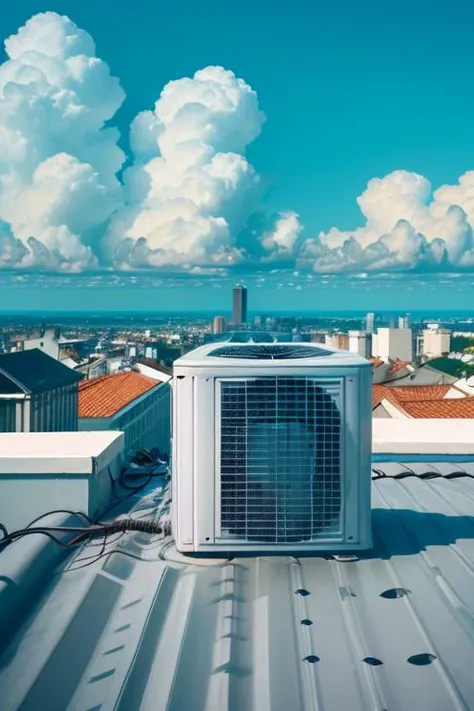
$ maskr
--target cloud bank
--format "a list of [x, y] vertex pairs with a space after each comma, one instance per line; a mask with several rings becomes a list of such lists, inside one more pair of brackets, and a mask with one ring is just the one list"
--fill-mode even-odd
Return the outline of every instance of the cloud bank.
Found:
[[372, 180], [357, 201], [366, 224], [352, 231], [333, 229], [314, 237], [304, 235], [299, 215], [288, 209], [269, 216], [262, 209], [264, 199], [258, 174], [246, 158], [246, 148], [259, 136], [265, 121], [256, 93], [245, 81], [222, 67], [212, 66], [197, 71], [193, 77], [171, 81], [159, 92], [154, 108], [140, 112], [130, 126], [130, 154], [127, 169], [121, 174], [126, 157], [118, 145], [120, 134], [111, 124], [126, 95], [104, 61], [96, 56], [94, 40], [68, 18], [51, 12], [36, 15], [4, 42], [7, 59], [0, 67], [0, 269], [40, 269], [71, 273], [98, 270], [171, 270], [212, 275], [224, 269], [292, 267], [321, 274], [386, 272], [391, 270], [466, 271], [474, 269], [474, 171], [463, 174], [457, 184], [433, 190], [425, 177], [402, 170]]
[[430, 182], [420, 175], [399, 169], [381, 179], [377, 178], [370, 180], [366, 190], [357, 200], [365, 221], [365, 225], [351, 232], [343, 232], [336, 228], [304, 242], [298, 257], [299, 263], [319, 272], [333, 272], [399, 269], [411, 270], [415, 269], [444, 271], [456, 268], [460, 270], [471, 269], [474, 265], [474, 244], [473, 237], [474, 215], [474, 171], [467, 172], [461, 176], [457, 185], [441, 187], [432, 193]]

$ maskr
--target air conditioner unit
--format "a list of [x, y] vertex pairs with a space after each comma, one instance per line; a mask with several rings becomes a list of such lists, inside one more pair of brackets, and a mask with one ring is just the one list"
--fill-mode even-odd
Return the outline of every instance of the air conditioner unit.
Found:
[[177, 549], [183, 553], [283, 553], [325, 551], [340, 552], [367, 549], [372, 546], [371, 523], [371, 409], [372, 367], [368, 361], [352, 353], [300, 343], [276, 344], [251, 343], [210, 343], [181, 357], [174, 364], [173, 395], [172, 519]]

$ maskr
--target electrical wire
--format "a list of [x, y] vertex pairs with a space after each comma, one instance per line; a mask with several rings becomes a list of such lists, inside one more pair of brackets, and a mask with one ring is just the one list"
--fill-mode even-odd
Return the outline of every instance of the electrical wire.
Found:
[[14, 532], [19, 534], [13, 538], [11, 533], [9, 534], [8, 539], [0, 539], [0, 550], [5, 545], [7, 545], [17, 539], [27, 535], [40, 534], [45, 536], [49, 538], [61, 547], [66, 548], [70, 548], [82, 542], [83, 541], [78, 541], [77, 543], [74, 541], [65, 542], [60, 540], [49, 531], [45, 529], [23, 529], [21, 532]]
[[58, 509], [50, 511], [39, 516], [29, 523], [25, 528], [29, 528], [42, 519], [55, 514], [64, 513], [68, 514], [77, 518], [81, 518], [88, 524], [90, 525], [94, 522], [91, 518], [82, 512], [78, 511], [74, 511], [63, 509]]

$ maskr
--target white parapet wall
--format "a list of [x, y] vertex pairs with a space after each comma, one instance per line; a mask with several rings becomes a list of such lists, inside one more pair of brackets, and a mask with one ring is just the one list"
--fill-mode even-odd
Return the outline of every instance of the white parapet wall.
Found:
[[120, 474], [123, 463], [123, 433], [115, 431], [97, 431], [93, 432], [19, 433], [0, 433], [0, 522], [10, 531], [24, 527], [37, 517], [56, 509], [66, 509], [82, 512], [93, 517], [103, 509], [111, 498], [112, 488], [111, 478], [116, 479]]
[[374, 459], [387, 455], [395, 456], [402, 461], [405, 455], [418, 455], [426, 457], [442, 456], [446, 455], [474, 457], [474, 420], [470, 418], [460, 419], [382, 419], [374, 418], [372, 425], [372, 451]]

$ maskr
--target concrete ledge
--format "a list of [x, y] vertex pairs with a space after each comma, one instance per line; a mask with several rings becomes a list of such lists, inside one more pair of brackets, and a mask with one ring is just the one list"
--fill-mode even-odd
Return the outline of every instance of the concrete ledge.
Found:
[[374, 456], [383, 454], [398, 455], [399, 460], [404, 455], [461, 455], [474, 457], [474, 419], [382, 419], [374, 418], [372, 424], [372, 451]]
[[123, 448], [123, 433], [116, 431], [77, 432], [4, 433], [0, 433], [0, 475], [43, 474], [92, 474], [99, 469], [105, 467], [119, 455]]

